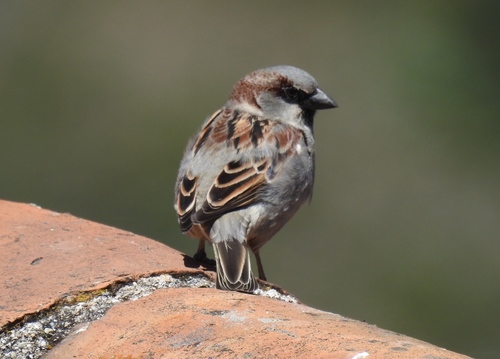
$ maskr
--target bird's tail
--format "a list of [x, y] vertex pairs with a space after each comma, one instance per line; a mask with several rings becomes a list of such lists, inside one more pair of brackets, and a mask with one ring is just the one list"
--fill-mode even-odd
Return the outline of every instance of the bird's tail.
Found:
[[217, 273], [216, 288], [226, 290], [232, 290], [251, 293], [259, 288], [251, 270], [250, 255], [250, 250], [246, 242], [241, 243], [237, 240], [231, 240], [229, 241], [222, 241], [218, 243], [213, 243], [214, 250], [217, 268]]

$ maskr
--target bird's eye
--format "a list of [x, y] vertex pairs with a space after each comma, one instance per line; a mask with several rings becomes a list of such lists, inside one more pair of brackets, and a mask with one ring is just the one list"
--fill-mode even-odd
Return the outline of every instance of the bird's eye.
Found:
[[294, 87], [290, 86], [291, 87], [284, 87], [282, 90], [282, 96], [285, 100], [286, 101], [292, 103], [298, 103], [302, 100], [307, 96], [305, 92]]

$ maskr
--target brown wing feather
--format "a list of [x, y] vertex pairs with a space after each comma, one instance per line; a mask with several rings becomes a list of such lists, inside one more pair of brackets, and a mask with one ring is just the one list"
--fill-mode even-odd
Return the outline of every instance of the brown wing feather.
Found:
[[195, 208], [196, 201], [197, 179], [188, 173], [182, 180], [180, 184], [180, 189], [178, 194], [177, 203], [177, 211], [181, 229], [185, 234], [191, 228], [192, 224], [191, 216]]
[[[258, 194], [275, 176], [279, 172], [289, 156], [296, 151], [296, 145], [304, 141], [304, 135], [300, 129], [275, 121], [259, 118], [254, 115], [233, 110], [223, 109], [214, 113], [201, 131], [192, 149], [194, 156], [211, 144], [226, 144], [228, 148], [240, 152], [253, 153], [257, 156], [245, 162], [241, 161], [234, 161], [226, 165], [214, 180], [201, 207], [196, 204], [196, 195], [198, 179], [187, 174], [181, 181], [177, 202], [178, 217], [183, 232], [198, 232], [202, 226], [204, 232], [208, 232], [213, 222], [224, 214], [246, 207], [254, 202]], [[262, 159], [264, 152], [275, 154]], [[265, 152], [258, 151], [267, 148]]]
[[267, 184], [266, 172], [269, 167], [270, 162], [264, 158], [257, 162], [252, 161], [246, 163], [236, 162], [232, 162], [225, 166], [223, 170], [214, 181], [214, 183], [208, 192], [207, 197], [200, 210], [197, 211], [194, 216], [194, 221], [200, 223], [212, 221], [229, 212], [245, 207], [254, 201], [260, 188]]

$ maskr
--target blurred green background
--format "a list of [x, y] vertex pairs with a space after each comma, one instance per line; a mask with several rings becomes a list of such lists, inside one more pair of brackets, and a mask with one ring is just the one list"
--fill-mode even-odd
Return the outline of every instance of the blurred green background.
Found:
[[262, 255], [268, 278], [297, 295], [306, 304], [367, 322], [479, 358], [500, 358], [500, 88], [499, 1], [348, 1], [321, 2], [251, 2], [63, 1], [1, 1], [0, 11], [0, 199], [34, 203], [59, 212], [65, 212], [148, 236], [192, 255], [197, 242], [180, 234], [173, 209], [173, 189], [177, 168], [187, 141], [198, 129], [204, 119], [225, 102], [234, 83], [250, 71], [270, 65], [289, 64], [303, 68], [317, 79], [321, 87], [341, 105], [338, 109], [318, 113], [316, 121], [317, 177], [312, 205], [303, 209], [264, 249]]

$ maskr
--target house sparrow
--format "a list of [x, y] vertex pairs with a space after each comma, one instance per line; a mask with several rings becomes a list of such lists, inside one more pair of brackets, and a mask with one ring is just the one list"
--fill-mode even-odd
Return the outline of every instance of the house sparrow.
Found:
[[254, 71], [236, 83], [229, 99], [224, 105], [205, 121], [198, 135], [189, 142], [180, 166], [175, 189], [175, 207], [182, 232], [200, 240], [195, 259], [206, 259], [205, 241], [211, 242], [214, 250], [217, 270], [216, 288], [252, 293], [258, 286], [251, 270], [250, 251], [255, 255], [260, 279], [266, 280], [259, 252], [260, 248], [292, 217], [302, 204], [310, 200], [314, 181], [314, 153], [313, 120], [316, 110], [338, 107], [336, 103], [319, 88], [314, 78], [303, 70], [290, 66], [275, 66]]

